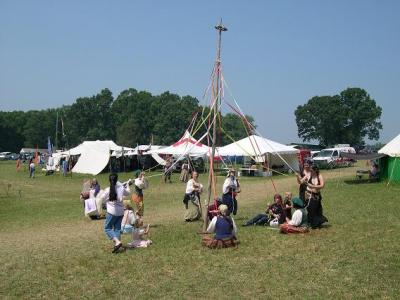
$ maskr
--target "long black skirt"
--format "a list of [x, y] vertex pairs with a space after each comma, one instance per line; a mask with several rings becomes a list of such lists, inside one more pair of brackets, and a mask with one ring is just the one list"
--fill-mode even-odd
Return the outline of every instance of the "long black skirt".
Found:
[[307, 210], [308, 212], [308, 221], [311, 227], [314, 228], [320, 228], [323, 223], [328, 222], [328, 220], [323, 214], [322, 201], [322, 197], [320, 193], [311, 193], [307, 192], [305, 197], [309, 199]]

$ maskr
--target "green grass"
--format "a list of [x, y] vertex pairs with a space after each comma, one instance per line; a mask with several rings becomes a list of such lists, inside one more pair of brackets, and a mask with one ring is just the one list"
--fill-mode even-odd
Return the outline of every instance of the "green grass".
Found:
[[[36, 179], [29, 179], [26, 171], [16, 173], [14, 163], [0, 162], [0, 298], [172, 298], [176, 299], [207, 298], [249, 298], [340, 299], [367, 298], [399, 299], [400, 257], [399, 185], [380, 183], [357, 184], [351, 181], [355, 179], [355, 167], [322, 172], [328, 182], [323, 193], [324, 214], [329, 218], [329, 227], [303, 235], [283, 235], [266, 227], [240, 227], [238, 237], [241, 243], [238, 249], [209, 250], [201, 246], [199, 232], [202, 222], [188, 223], [183, 222], [184, 211], [182, 201], [185, 186], [177, 180], [178, 175], [173, 174], [173, 184], [163, 184], [158, 176], [150, 178], [150, 189], [145, 191], [145, 223], [151, 223], [151, 238], [155, 243], [147, 249], [138, 249], [115, 255], [111, 254], [112, 245], [103, 232], [103, 221], [90, 221], [83, 216], [83, 209], [78, 197], [83, 179], [90, 177], [80, 175], [64, 178], [60, 175], [46, 176], [38, 171]], [[239, 225], [255, 214], [263, 211], [267, 200], [271, 202], [274, 191], [273, 186], [269, 179], [255, 178], [242, 178], [242, 192], [239, 197], [239, 212], [235, 219]], [[290, 191], [296, 193], [297, 185], [294, 177], [279, 176], [273, 180], [279, 192]], [[107, 183], [107, 173], [97, 176], [103, 188]], [[122, 180], [132, 177], [132, 173], [119, 174]], [[204, 174], [200, 177], [204, 184], [208, 177]], [[221, 176], [218, 187], [218, 192], [223, 179]], [[126, 235], [123, 242], [129, 241]]]

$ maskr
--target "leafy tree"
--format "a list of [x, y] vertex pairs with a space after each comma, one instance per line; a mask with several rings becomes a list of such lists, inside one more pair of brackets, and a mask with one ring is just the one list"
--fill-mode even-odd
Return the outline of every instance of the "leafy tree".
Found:
[[226, 145], [243, 138], [254, 133], [252, 128], [257, 126], [254, 123], [254, 118], [250, 116], [246, 115], [246, 119], [243, 118], [233, 113], [229, 113], [222, 117], [222, 129], [220, 134], [221, 138], [221, 145]]
[[181, 98], [177, 95], [166, 92], [154, 98], [150, 110], [154, 126], [153, 129], [154, 143], [159, 144], [170, 144], [180, 138], [184, 131], [188, 126], [193, 117], [194, 113], [199, 110], [198, 102], [195, 98], [188, 96]]
[[37, 111], [28, 111], [26, 114], [26, 121], [23, 127], [24, 142], [24, 146], [34, 148], [38, 147], [41, 148], [47, 148], [47, 141], [49, 136], [53, 138], [55, 133], [56, 114], [56, 110], [52, 109]]
[[339, 95], [331, 96], [316, 96], [310, 99], [306, 104], [298, 106], [295, 111], [296, 121], [298, 128], [298, 135], [305, 141], [318, 140], [322, 146], [326, 146], [341, 143], [348, 143], [355, 146], [363, 143], [363, 139], [366, 135], [370, 139], [379, 139], [379, 129], [383, 128], [379, 120], [382, 111], [380, 107], [376, 105], [375, 100], [371, 99], [364, 89], [356, 88], [348, 88]]
[[65, 124], [65, 129], [69, 136], [68, 140], [73, 145], [78, 144], [85, 140], [113, 140], [115, 136], [115, 130], [113, 122], [113, 117], [111, 111], [111, 105], [113, 101], [112, 93], [108, 89], [104, 89], [98, 94], [91, 97], [78, 98], [75, 103], [68, 107], [64, 107], [64, 113], [66, 117]]
[[346, 130], [346, 137], [352, 144], [356, 145], [363, 144], [363, 139], [366, 135], [371, 140], [379, 140], [379, 130], [383, 128], [381, 123], [379, 120], [382, 113], [381, 107], [377, 106], [375, 100], [370, 97], [365, 90], [358, 88], [348, 88], [340, 93], [340, 98], [346, 112], [347, 122], [345, 126]]
[[2, 151], [19, 152], [24, 145], [23, 127], [26, 121], [26, 116], [24, 112], [20, 111], [14, 111], [12, 112], [0, 112], [0, 150]]
[[134, 89], [129, 89], [120, 93], [120, 94], [114, 102], [112, 108], [113, 119], [116, 127], [116, 140], [118, 144], [130, 146], [136, 146], [136, 144], [146, 144], [150, 142], [151, 136], [151, 131], [153, 127], [152, 120], [153, 119], [150, 113], [150, 108], [152, 103], [153, 97], [150, 93], [142, 91], [138, 92]]
[[[85, 140], [103, 140], [110, 139], [115, 140], [119, 144], [133, 147], [139, 144], [146, 144], [152, 141], [156, 144], [162, 144], [166, 145], [174, 142], [179, 139], [192, 120], [196, 112], [199, 112], [197, 122], [193, 127], [198, 129], [195, 134], [196, 139], [205, 134], [208, 123], [197, 128], [202, 121], [201, 110], [205, 118], [209, 112], [209, 108], [199, 106], [197, 98], [189, 96], [181, 97], [168, 91], [156, 96], [144, 91], [138, 91], [131, 88], [121, 92], [114, 101], [112, 94], [107, 88], [99, 93], [90, 97], [82, 97], [77, 99], [74, 104], [55, 109], [9, 112], [0, 112], [0, 149], [7, 151], [18, 151], [22, 146], [46, 148], [48, 136], [55, 144], [56, 125], [58, 113], [57, 136], [59, 148], [67, 148], [75, 146]], [[247, 133], [240, 117], [232, 114], [219, 117], [223, 128], [235, 140], [245, 137]], [[219, 140], [220, 144], [231, 143], [230, 139], [224, 137]], [[254, 124], [254, 118], [246, 116], [250, 123]], [[217, 136], [224, 136], [221, 130]]]

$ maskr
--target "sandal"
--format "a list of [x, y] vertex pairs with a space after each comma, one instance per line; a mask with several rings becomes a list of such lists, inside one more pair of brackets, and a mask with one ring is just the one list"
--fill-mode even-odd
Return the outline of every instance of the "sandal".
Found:
[[122, 243], [119, 244], [114, 246], [112, 253], [117, 253], [120, 248], [122, 247]]

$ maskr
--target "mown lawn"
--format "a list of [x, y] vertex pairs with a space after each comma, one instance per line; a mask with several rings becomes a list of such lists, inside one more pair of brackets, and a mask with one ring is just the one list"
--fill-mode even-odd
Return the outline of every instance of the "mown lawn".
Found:
[[[324, 214], [329, 218], [329, 226], [305, 235], [281, 235], [275, 230], [264, 227], [240, 227], [238, 237], [241, 243], [237, 249], [209, 250], [201, 247], [199, 232], [202, 222], [184, 223], [182, 199], [185, 187], [174, 174], [172, 184], [163, 184], [159, 177], [151, 177], [150, 189], [145, 191], [145, 223], [151, 223], [151, 239], [155, 242], [150, 248], [132, 250], [116, 255], [111, 254], [112, 245], [103, 232], [103, 221], [90, 221], [83, 216], [83, 209], [78, 197], [83, 179], [88, 176], [75, 175], [65, 178], [59, 175], [47, 176], [39, 172], [36, 179], [29, 179], [26, 171], [16, 172], [13, 162], [0, 162], [0, 298], [9, 298], [169, 298], [177, 299], [208, 298], [343, 299], [364, 298], [399, 299], [400, 260], [399, 256], [400, 228], [400, 186], [391, 184], [388, 188], [385, 183], [372, 183], [358, 184], [355, 180], [355, 167], [322, 172], [328, 181], [323, 193]], [[242, 178], [242, 192], [239, 198], [239, 212], [235, 219], [238, 224], [264, 210], [266, 200], [271, 201], [274, 191], [270, 179]], [[289, 191], [298, 192], [295, 176], [273, 178], [279, 192]], [[97, 176], [103, 188], [107, 183], [107, 173]], [[119, 174], [122, 180], [132, 177], [132, 173]], [[201, 180], [206, 183], [207, 175], [201, 175]]]

